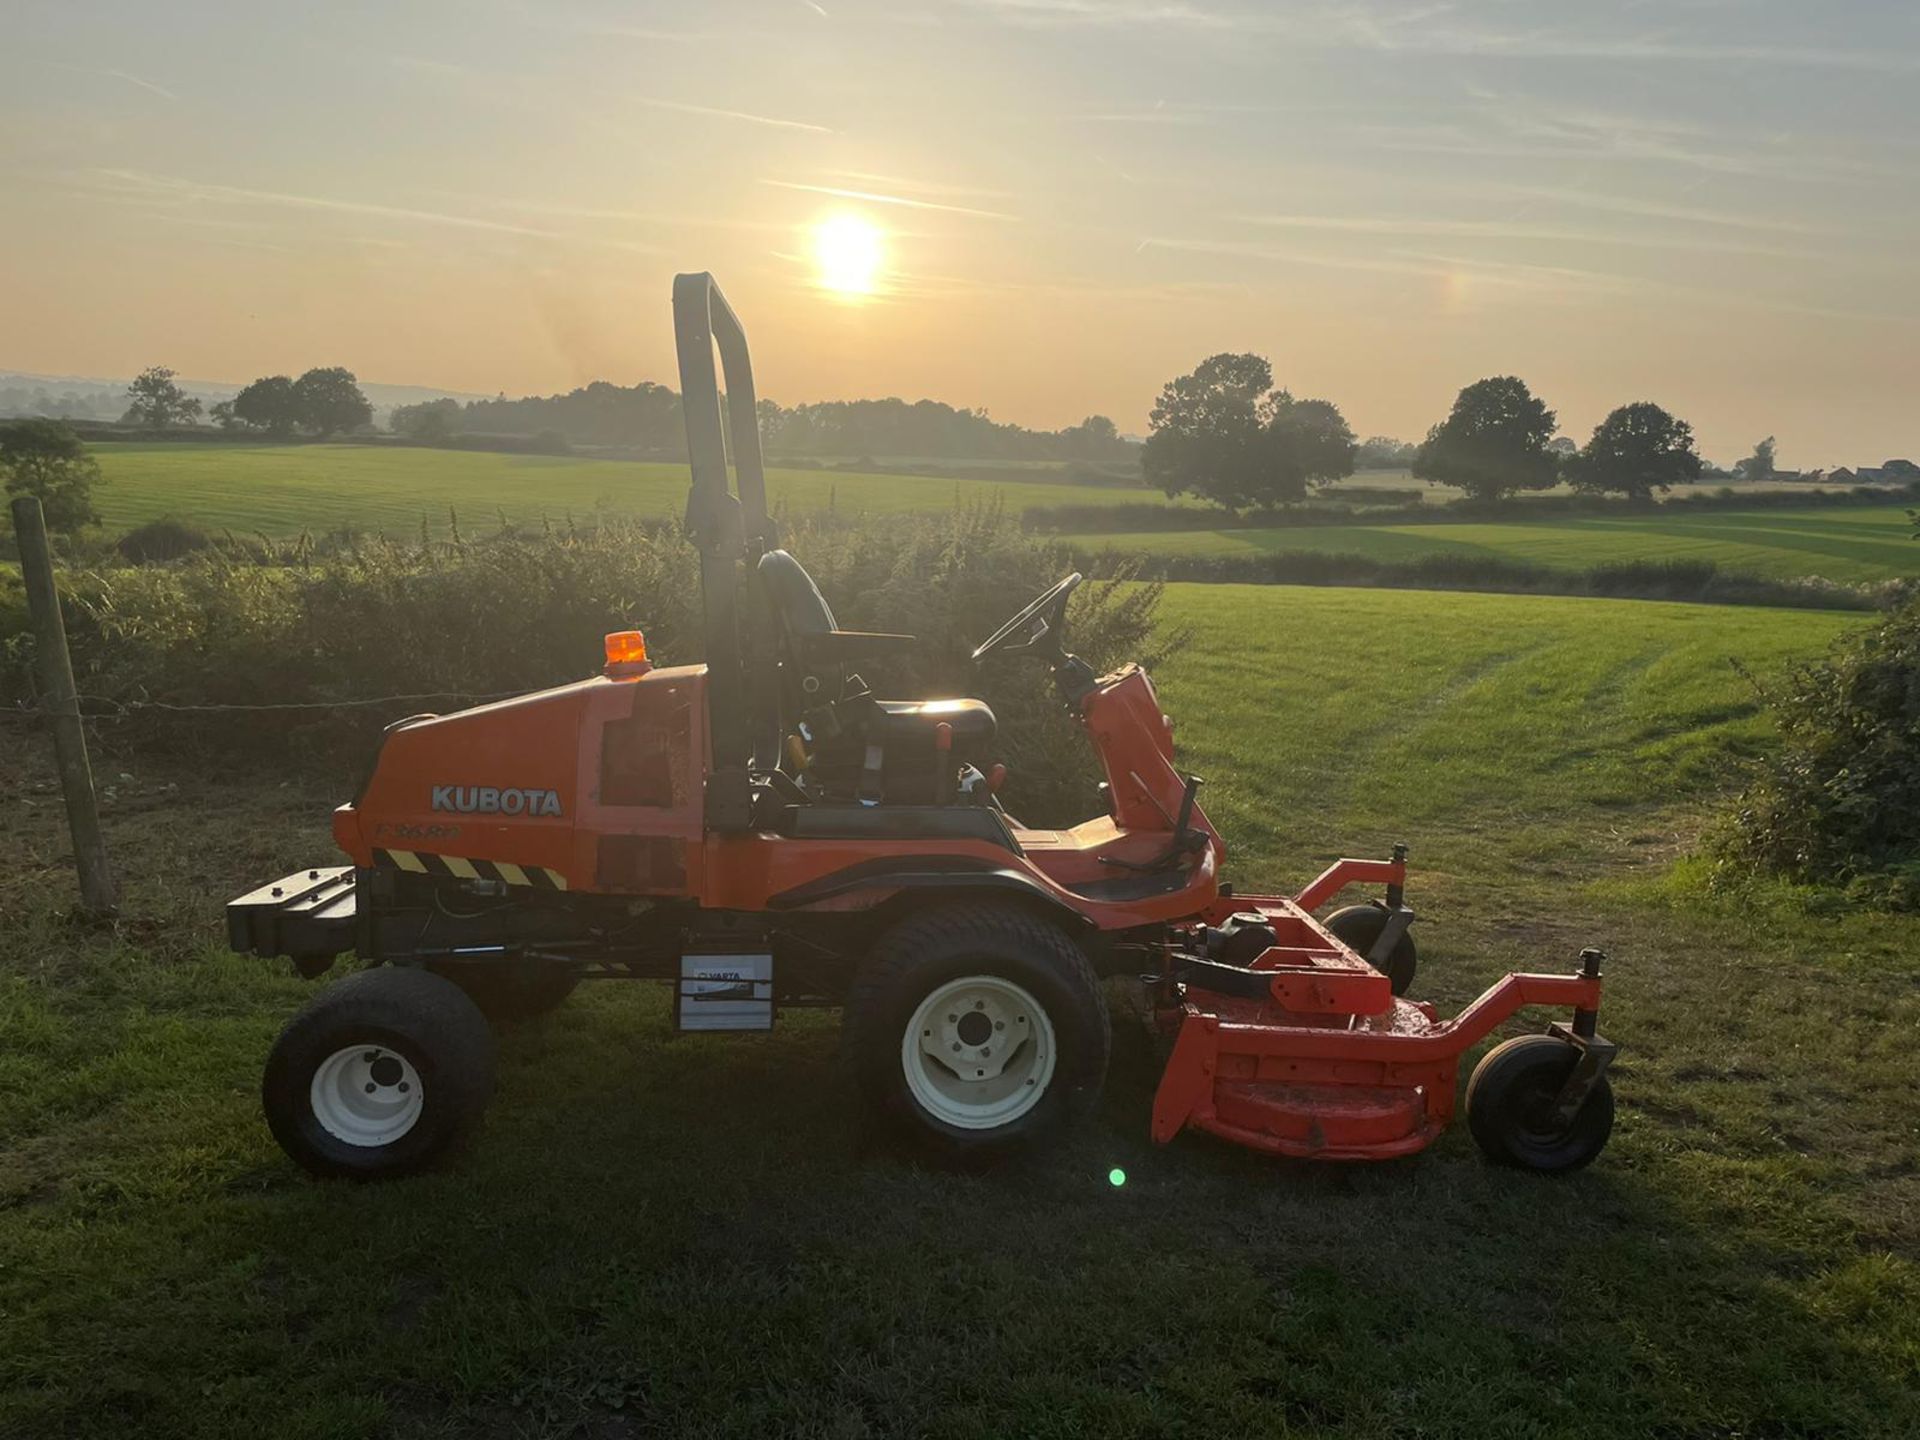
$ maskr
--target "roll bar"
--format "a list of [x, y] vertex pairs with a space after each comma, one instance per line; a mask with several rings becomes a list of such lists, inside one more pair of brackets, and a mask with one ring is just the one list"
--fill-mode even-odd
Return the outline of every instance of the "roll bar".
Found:
[[[757, 420], [757, 402], [746, 332], [709, 272], [676, 275], [673, 288], [673, 308], [683, 410], [693, 482], [687, 513], [687, 528], [703, 553], [724, 546], [742, 560], [752, 548], [762, 552], [776, 543], [767, 511], [764, 465]], [[714, 346], [718, 345], [728, 398], [724, 418], [714, 361]], [[729, 485], [727, 434], [729, 429], [735, 484]]]
[[[673, 314], [692, 484], [686, 514], [686, 527], [700, 553], [707, 665], [710, 761], [705, 800], [706, 828], [716, 831], [744, 831], [751, 825], [750, 730], [746, 676], [739, 621], [739, 568], [777, 545], [777, 535], [767, 512], [765, 478], [750, 357], [745, 331], [709, 272], [676, 275], [673, 287]], [[718, 346], [728, 401], [724, 412], [713, 358]], [[730, 432], [733, 484], [729, 483], [727, 442]]]

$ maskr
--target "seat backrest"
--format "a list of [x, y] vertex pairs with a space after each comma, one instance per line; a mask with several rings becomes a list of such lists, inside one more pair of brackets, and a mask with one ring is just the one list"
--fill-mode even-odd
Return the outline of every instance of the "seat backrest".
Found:
[[765, 692], [765, 703], [776, 712], [764, 718], [774, 744], [807, 710], [842, 700], [848, 689], [846, 666], [803, 652], [802, 642], [808, 637], [828, 635], [838, 629], [834, 614], [809, 573], [797, 559], [781, 548], [765, 552], [755, 568], [776, 632], [774, 648], [780, 680]]
[[811, 576], [797, 559], [783, 549], [772, 549], [758, 560], [757, 572], [775, 617], [787, 637], [830, 633], [838, 628], [831, 610]]

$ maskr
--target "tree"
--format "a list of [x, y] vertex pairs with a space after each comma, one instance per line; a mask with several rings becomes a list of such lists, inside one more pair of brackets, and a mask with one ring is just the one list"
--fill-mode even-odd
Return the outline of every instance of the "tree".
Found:
[[235, 417], [249, 426], [266, 431], [270, 436], [283, 439], [291, 436], [301, 417], [294, 381], [284, 374], [257, 379], [242, 390], [232, 402]]
[[208, 418], [223, 431], [233, 431], [246, 428], [235, 412], [233, 400], [219, 401], [208, 408]]
[[1205, 359], [1194, 371], [1167, 383], [1150, 415], [1151, 433], [1140, 457], [1145, 477], [1172, 495], [1188, 491], [1233, 510], [1269, 507], [1304, 497], [1307, 483], [1352, 473], [1355, 446], [1351, 430], [1330, 401], [1296, 400], [1286, 391], [1273, 392], [1270, 363], [1258, 355], [1222, 353]]
[[1638, 402], [1615, 409], [1595, 429], [1585, 448], [1567, 464], [1569, 478], [1576, 488], [1596, 492], [1619, 492], [1638, 502], [1649, 500], [1654, 489], [1664, 492], [1675, 484], [1690, 483], [1701, 475], [1703, 466], [1695, 447], [1690, 425], [1652, 402]]
[[756, 408], [757, 424], [763, 449], [770, 449], [781, 430], [787, 414], [777, 402], [765, 398], [757, 399]]
[[1116, 456], [1126, 452], [1127, 444], [1121, 439], [1115, 422], [1109, 417], [1097, 414], [1086, 417], [1078, 425], [1067, 427], [1059, 432], [1062, 451], [1069, 458], [1092, 460]]
[[1411, 467], [1418, 448], [1393, 437], [1376, 435], [1369, 437], [1358, 446], [1355, 459], [1356, 469], [1363, 470], [1394, 469]]
[[312, 368], [292, 384], [300, 423], [322, 438], [341, 431], [351, 432], [372, 422], [372, 407], [358, 386], [354, 374], [342, 367]]
[[33, 495], [40, 499], [48, 529], [69, 535], [100, 521], [92, 502], [93, 487], [100, 482], [100, 467], [68, 423], [59, 420], [27, 419], [0, 426], [0, 474], [5, 477], [5, 490], [10, 496]]
[[154, 366], [145, 370], [128, 386], [127, 393], [131, 403], [124, 418], [129, 422], [163, 427], [187, 423], [198, 417], [203, 409], [199, 398], [188, 396], [175, 381], [175, 372], [168, 367]]
[[1749, 481], [1770, 481], [1776, 478], [1776, 444], [1774, 436], [1769, 436], [1756, 444], [1753, 454], [1734, 466], [1734, 472]]
[[427, 445], [443, 443], [453, 435], [461, 418], [461, 404], [449, 397], [431, 401], [396, 407], [389, 416], [388, 427], [393, 433]]
[[1300, 498], [1309, 484], [1324, 484], [1353, 474], [1357, 449], [1354, 434], [1338, 408], [1331, 402], [1313, 399], [1296, 400], [1283, 389], [1268, 400], [1264, 447], [1276, 491], [1286, 498]]
[[1547, 449], [1556, 456], [1564, 457], [1573, 455], [1578, 453], [1579, 447], [1577, 442], [1569, 436], [1561, 435], [1555, 437], [1549, 442]]
[[1166, 383], [1150, 414], [1150, 433], [1141, 455], [1144, 478], [1161, 486], [1169, 496], [1188, 490], [1236, 510], [1258, 495], [1258, 453], [1261, 428], [1260, 404], [1273, 383], [1270, 363], [1257, 355], [1220, 353], [1203, 360], [1194, 371]]
[[1549, 447], [1557, 416], [1515, 376], [1486, 378], [1461, 390], [1447, 419], [1432, 428], [1413, 461], [1412, 474], [1427, 481], [1459, 488], [1475, 499], [1496, 500], [1516, 491], [1551, 487], [1558, 477], [1558, 462]]

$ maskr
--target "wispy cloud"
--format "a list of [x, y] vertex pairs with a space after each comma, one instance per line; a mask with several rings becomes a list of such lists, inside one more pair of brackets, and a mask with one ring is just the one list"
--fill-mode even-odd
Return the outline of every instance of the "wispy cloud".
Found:
[[561, 232], [475, 216], [335, 197], [306, 195], [205, 182], [126, 169], [99, 169], [81, 175], [99, 193], [149, 202], [166, 197], [182, 203], [235, 205], [324, 212], [463, 229], [555, 241], [580, 241], [644, 253], [657, 253], [656, 247], [619, 239]]
[[151, 80], [123, 70], [111, 68], [79, 65], [60, 61], [47, 60], [40, 62], [45, 66], [73, 73], [111, 79], [131, 85], [169, 102], [178, 103], [181, 98], [177, 93]]
[[1477, 85], [1468, 88], [1475, 102], [1459, 119], [1438, 123], [1365, 124], [1345, 129], [1339, 137], [1344, 143], [1395, 153], [1486, 158], [1618, 162], [1696, 170], [1709, 174], [1823, 184], [1873, 183], [1885, 179], [1914, 179], [1917, 173], [1909, 166], [1872, 159], [1790, 135], [1770, 135], [1761, 130], [1719, 131], [1671, 120], [1561, 107], [1525, 94], [1502, 94]]
[[879, 186], [890, 192], [957, 198], [1002, 199], [1011, 198], [1013, 192], [1007, 190], [877, 173], [871, 171], [840, 169], [823, 172], [844, 180], [854, 181], [866, 186]]
[[1547, 225], [1521, 220], [1493, 219], [1458, 219], [1280, 214], [1235, 216], [1241, 223], [1276, 229], [1384, 237], [1428, 237], [1513, 242], [1627, 247], [1652, 250], [1737, 254], [1790, 259], [1821, 259], [1817, 250], [1776, 246], [1735, 239]]
[[975, 9], [1005, 23], [1038, 27], [1082, 25], [1109, 26], [1169, 25], [1222, 29], [1234, 26], [1239, 18], [1175, 0], [970, 0]]
[[957, 214], [997, 220], [1015, 220], [1020, 218], [1007, 213], [871, 191], [765, 178], [760, 183], [769, 186], [796, 191], [922, 210]]
[[1728, 64], [1821, 69], [1900, 75], [1920, 74], [1920, 55], [1894, 50], [1874, 51], [1812, 46], [1677, 41], [1658, 37], [1611, 39], [1528, 34], [1514, 35], [1466, 31], [1408, 35], [1378, 48], [1418, 53], [1539, 60], [1612, 61], [1629, 63]]
[[502, 8], [523, 25], [555, 33], [665, 43], [724, 40], [733, 42], [756, 37], [757, 33], [740, 27], [724, 30], [700, 30], [676, 29], [600, 19], [593, 16], [573, 13], [549, 0], [534, 3], [530, 0], [502, 0]]
[[1464, 256], [1408, 250], [1377, 256], [1306, 252], [1250, 243], [1187, 238], [1153, 237], [1141, 242], [1139, 250], [1171, 250], [1232, 257], [1307, 268], [1401, 275], [1444, 283], [1451, 291], [1464, 284], [1479, 289], [1525, 292], [1533, 299], [1593, 300], [1627, 296], [1728, 309], [1812, 315], [1828, 318], [1911, 323], [1911, 317], [1893, 311], [1873, 312], [1808, 303], [1783, 295], [1669, 282], [1653, 278], [1565, 266], [1503, 264]]
[[694, 215], [673, 210], [648, 210], [480, 195], [467, 192], [436, 189], [426, 193], [479, 209], [563, 219], [571, 219], [676, 228], [718, 228], [751, 231], [786, 231], [790, 226], [766, 221]]
[[1663, 219], [1757, 232], [1802, 235], [1832, 235], [1833, 228], [1791, 219], [1775, 214], [1764, 215], [1715, 209], [1656, 199], [1620, 195], [1571, 187], [1543, 187], [1492, 183], [1478, 188], [1486, 193], [1635, 217]]
[[1513, 288], [1566, 290], [1572, 278], [1591, 279], [1593, 274], [1556, 267], [1490, 266], [1483, 262], [1452, 262], [1425, 257], [1369, 256], [1294, 250], [1257, 243], [1160, 236], [1143, 239], [1135, 251], [1166, 250], [1235, 257], [1311, 268], [1400, 275], [1440, 280], [1452, 278], [1466, 271], [1478, 278]]
[[689, 114], [749, 123], [769, 127], [825, 134], [835, 133], [828, 126], [786, 118], [766, 116], [754, 113], [647, 97], [629, 97], [631, 102], [645, 107]]
[[1897, 75], [1920, 74], [1920, 55], [1905, 47], [1849, 48], [1742, 38], [1687, 38], [1664, 31], [1640, 35], [1609, 35], [1540, 28], [1509, 29], [1468, 16], [1453, 2], [1410, 7], [1369, 0], [1334, 0], [1310, 6], [1284, 7], [1269, 2], [1196, 4], [1183, 0], [968, 0], [972, 12], [1003, 24], [1031, 27], [1099, 26], [1108, 27], [1174, 26], [1235, 37], [1278, 36], [1300, 50], [1359, 50], [1483, 59], [1592, 61], [1628, 64], [1731, 65], [1830, 70]]

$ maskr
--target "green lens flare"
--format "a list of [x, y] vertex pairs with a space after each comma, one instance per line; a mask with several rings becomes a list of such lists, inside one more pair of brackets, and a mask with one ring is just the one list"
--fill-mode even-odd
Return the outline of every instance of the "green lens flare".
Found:
[[1126, 1173], [1123, 1169], [1116, 1167], [1109, 1171], [1108, 1178], [1111, 1185], [1116, 1188], [1124, 1186], [1127, 1178]]

